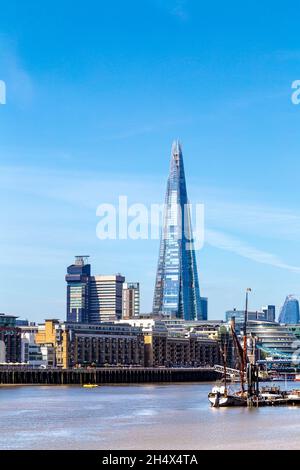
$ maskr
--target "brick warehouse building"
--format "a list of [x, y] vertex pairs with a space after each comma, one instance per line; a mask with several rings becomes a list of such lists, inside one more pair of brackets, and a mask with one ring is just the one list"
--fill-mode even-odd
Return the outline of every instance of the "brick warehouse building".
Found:
[[181, 333], [168, 331], [164, 323], [156, 320], [140, 320], [93, 324], [65, 322], [53, 319], [38, 326], [38, 331], [36, 335], [36, 343], [45, 347], [50, 347], [54, 349], [56, 366], [66, 368], [81, 366], [86, 367], [91, 365], [101, 367], [106, 365], [155, 367], [164, 366], [170, 367], [177, 366], [211, 366], [219, 362], [219, 351], [218, 342], [207, 337], [199, 336], [193, 333]]
[[36, 343], [42, 345], [50, 345], [54, 347], [56, 356], [56, 366], [65, 368], [77, 366], [88, 366], [92, 365], [100, 367], [107, 365], [128, 365], [144, 366], [144, 339], [143, 334], [140, 328], [135, 328], [128, 325], [117, 325], [113, 323], [85, 324], [87, 323], [58, 322], [58, 320], [52, 319], [39, 326], [36, 336]]
[[192, 366], [196, 367], [203, 366], [212, 366], [220, 362], [220, 354], [218, 341], [205, 335], [201, 335], [183, 328], [178, 332], [166, 327], [165, 321], [150, 318], [146, 319], [123, 320], [117, 323], [127, 323], [132, 326], [141, 328], [143, 332], [145, 345], [145, 367], [154, 367], [165, 366], [169, 367], [180, 366]]

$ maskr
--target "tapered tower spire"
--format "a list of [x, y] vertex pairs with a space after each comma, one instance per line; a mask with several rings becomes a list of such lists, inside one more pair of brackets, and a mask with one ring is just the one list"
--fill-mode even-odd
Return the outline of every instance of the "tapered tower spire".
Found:
[[195, 253], [193, 246], [193, 240], [184, 169], [182, 149], [178, 139], [172, 143], [170, 171], [165, 200], [165, 207], [155, 287], [153, 305], [153, 314], [162, 316], [182, 318], [188, 320], [202, 319], [200, 294]]

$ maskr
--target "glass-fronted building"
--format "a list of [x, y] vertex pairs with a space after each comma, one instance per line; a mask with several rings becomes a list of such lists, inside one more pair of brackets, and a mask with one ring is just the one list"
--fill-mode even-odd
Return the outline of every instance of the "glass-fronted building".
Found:
[[10, 315], [5, 315], [4, 313], [0, 313], [0, 363], [16, 363], [21, 362], [21, 333], [20, 329], [16, 325], [16, 321], [17, 317]]
[[208, 298], [206, 297], [202, 297], [200, 298], [201, 306], [201, 311], [203, 321], [208, 319]]
[[153, 305], [153, 314], [169, 318], [181, 318], [187, 320], [203, 319], [195, 253], [186, 186], [182, 152], [179, 142], [175, 141], [172, 146], [170, 172], [167, 184], [162, 231], [155, 287]]
[[[260, 310], [252, 311], [247, 311], [247, 318], [249, 321], [252, 320], [266, 321], [275, 322], [275, 305], [269, 305], [264, 307]], [[225, 312], [226, 323], [227, 322], [234, 318], [236, 323], [243, 324], [245, 320], [245, 310], [241, 310], [233, 309], [234, 310], [229, 310]]]
[[291, 324], [287, 324], [286, 327], [288, 330], [289, 331], [293, 333], [299, 341], [300, 339], [300, 323], [298, 324], [294, 324], [296, 325]]
[[295, 351], [295, 345], [296, 337], [293, 332], [286, 327], [275, 322], [257, 321], [249, 321], [247, 324], [247, 334], [256, 338], [256, 346], [261, 351], [262, 355], [275, 358], [280, 358], [292, 360], [293, 355]]
[[87, 323], [89, 320], [89, 281], [91, 273], [91, 266], [87, 262], [88, 256], [76, 256], [74, 264], [70, 265], [67, 269], [67, 274], [65, 278], [67, 285], [67, 321], [72, 322]]
[[67, 283], [67, 321], [79, 323], [97, 323], [105, 321], [114, 321], [122, 318], [122, 296], [123, 284], [125, 279], [121, 274], [111, 275], [91, 275], [91, 266], [88, 262], [88, 256], [76, 256], [74, 264], [70, 265], [67, 269], [67, 274], [65, 278]]
[[286, 298], [284, 303], [281, 309], [279, 317], [279, 323], [290, 324], [295, 324], [299, 323], [300, 318], [299, 313], [299, 303], [297, 299], [292, 295], [288, 295]]
[[266, 316], [266, 320], [268, 321], [275, 322], [276, 316], [276, 309], [275, 305], [269, 305], [265, 307], [262, 307], [262, 311], [264, 312]]

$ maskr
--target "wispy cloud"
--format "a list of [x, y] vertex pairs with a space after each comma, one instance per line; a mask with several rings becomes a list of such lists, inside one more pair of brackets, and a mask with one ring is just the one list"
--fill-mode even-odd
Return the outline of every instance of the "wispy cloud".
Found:
[[205, 213], [206, 223], [210, 226], [217, 227], [230, 232], [236, 231], [246, 236], [250, 235], [254, 235], [260, 238], [270, 238], [278, 240], [300, 241], [300, 211], [294, 208], [283, 207], [267, 204], [263, 199], [263, 195], [256, 194], [256, 201], [249, 202], [254, 196], [244, 193], [239, 189], [237, 194], [235, 190], [231, 188], [222, 189], [213, 187], [197, 186], [189, 185], [191, 202], [202, 202], [205, 206]]
[[188, 0], [155, 0], [155, 3], [158, 8], [164, 10], [168, 14], [172, 16], [181, 21], [187, 21], [189, 18], [188, 8], [187, 2], [188, 4]]
[[[21, 198], [27, 195], [36, 196], [36, 204], [43, 198], [59, 202], [68, 204], [74, 208], [83, 208], [94, 212], [97, 206], [102, 203], [117, 203], [119, 195], [126, 195], [131, 203], [139, 202], [144, 203], [151, 202], [158, 203], [160, 200], [157, 195], [163, 193], [163, 188], [164, 184], [160, 185], [155, 177], [147, 176], [147, 182], [141, 177], [123, 174], [97, 173], [86, 171], [59, 170], [44, 168], [39, 168], [16, 166], [3, 166], [0, 166], [0, 190], [6, 194], [11, 193]], [[16, 188], [19, 188], [16, 193]]]
[[210, 221], [216, 222], [229, 229], [234, 229], [246, 234], [256, 235], [262, 237], [285, 240], [292, 240], [296, 241], [300, 240], [300, 213], [289, 209], [285, 209], [278, 207], [273, 207], [262, 204], [254, 204], [225, 202], [212, 202], [207, 204], [207, 215]]
[[[81, 210], [81, 217], [85, 214], [89, 217], [95, 217], [95, 210], [98, 205], [105, 202], [117, 204], [119, 195], [127, 195], [129, 204], [138, 202], [150, 207], [150, 203], [160, 203], [164, 190], [165, 180], [157, 181], [157, 177], [147, 176], [147, 182], [142, 176], [132, 175], [123, 175], [97, 174], [89, 172], [63, 171], [21, 167], [4, 167], [0, 168], [0, 183], [1, 191], [6, 195], [15, 194], [18, 187], [18, 196], [22, 201], [26, 195], [33, 196], [37, 202], [30, 208], [31, 220], [39, 214], [39, 222], [45, 222], [43, 213], [39, 213], [39, 206], [48, 200], [51, 208], [57, 210], [57, 204], [62, 203], [70, 207], [68, 224], [75, 218], [76, 211]], [[281, 241], [289, 241], [298, 242], [300, 238], [300, 214], [289, 209], [265, 206], [261, 204], [250, 204], [227, 201], [218, 192], [215, 196], [201, 188], [204, 197], [201, 202], [205, 203], [205, 236], [205, 242], [216, 248], [228, 251], [256, 262], [288, 270], [292, 272], [300, 273], [300, 267], [287, 263], [279, 256], [256, 246], [272, 241], [272, 252], [279, 246], [278, 250], [282, 253]], [[48, 211], [44, 214], [60, 223], [59, 215]], [[193, 197], [192, 202], [197, 202], [197, 198]], [[277, 246], [275, 240], [280, 241]]]
[[0, 61], [1, 79], [5, 80], [7, 88], [7, 103], [13, 102], [22, 105], [26, 105], [32, 101], [34, 94], [34, 90], [33, 79], [24, 65], [19, 55], [17, 46], [4, 35], [0, 35]]
[[206, 229], [205, 234], [206, 242], [210, 245], [214, 247], [234, 253], [245, 258], [249, 259], [258, 263], [265, 264], [275, 267], [279, 268], [286, 269], [293, 272], [300, 273], [300, 267], [288, 264], [281, 260], [278, 256], [256, 248], [250, 245], [236, 237], [227, 234], [216, 230]]

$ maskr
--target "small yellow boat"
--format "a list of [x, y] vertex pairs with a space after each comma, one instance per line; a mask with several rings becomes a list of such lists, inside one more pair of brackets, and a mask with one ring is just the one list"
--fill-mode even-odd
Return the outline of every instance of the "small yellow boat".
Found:
[[83, 384], [83, 387], [86, 388], [94, 388], [99, 386], [96, 384]]

